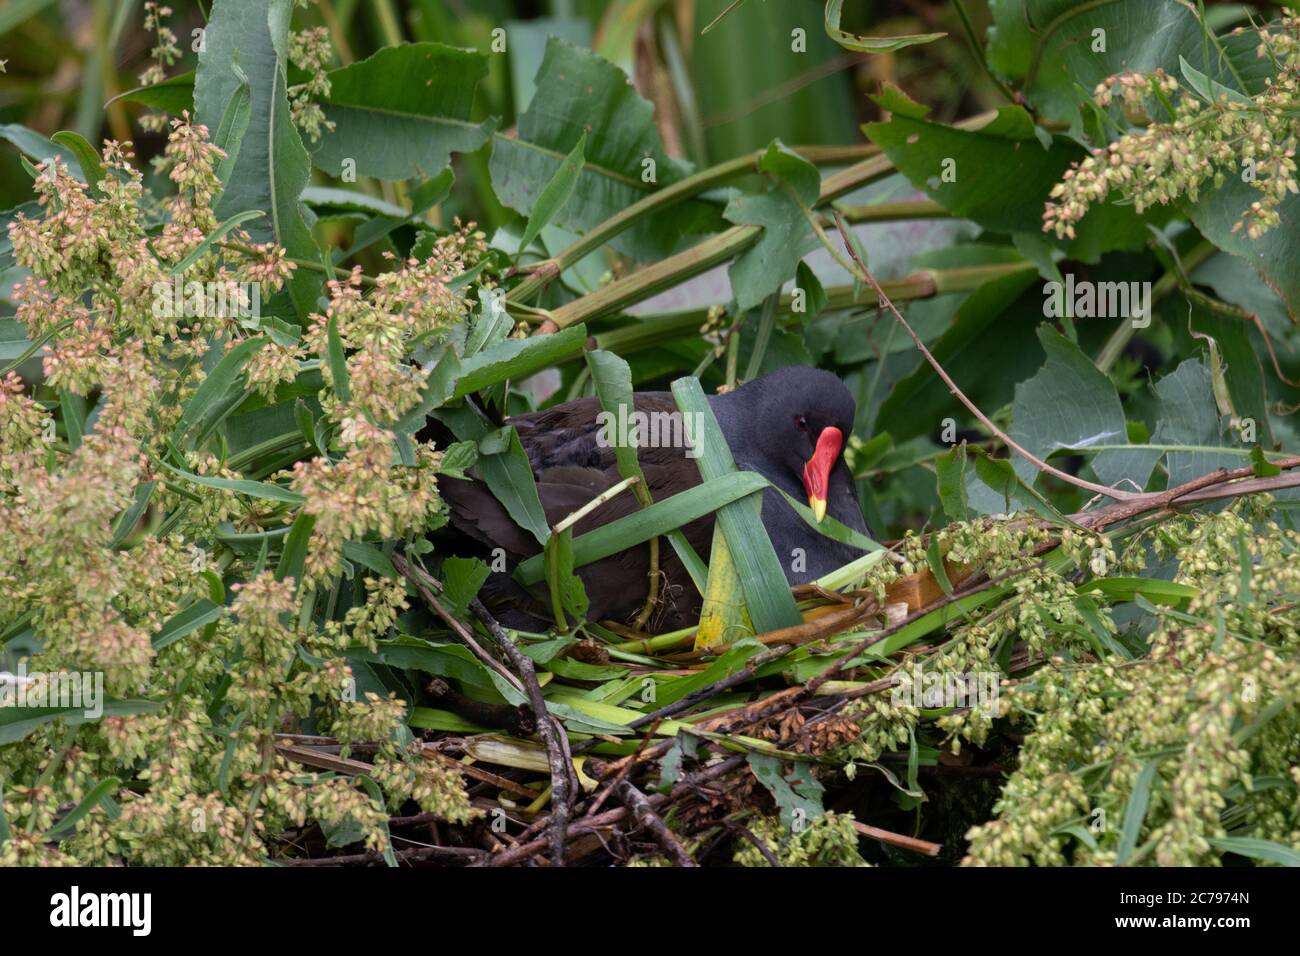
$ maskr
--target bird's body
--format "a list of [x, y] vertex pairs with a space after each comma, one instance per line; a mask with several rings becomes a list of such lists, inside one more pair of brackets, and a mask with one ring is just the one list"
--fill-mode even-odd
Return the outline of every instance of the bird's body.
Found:
[[[738, 468], [758, 472], [795, 499], [814, 494], [804, 473], [816, 457], [827, 458], [823, 432], [835, 432], [836, 442], [823, 471], [825, 511], [840, 522], [862, 533], [867, 532], [850, 474], [839, 454], [839, 435], [850, 433], [854, 412], [853, 398], [835, 375], [806, 367], [789, 367], [708, 400]], [[529, 458], [548, 523], [553, 525], [621, 480], [609, 431], [602, 432], [601, 407], [595, 398], [584, 398], [510, 419]], [[486, 586], [490, 596], [507, 603], [498, 610], [503, 620], [524, 628], [544, 623], [542, 605], [508, 579], [515, 563], [541, 550], [533, 536], [516, 525], [490, 491], [479, 482], [448, 479], [440, 487], [451, 506], [451, 524], [490, 549], [502, 548], [507, 556], [507, 573], [494, 574]], [[862, 554], [859, 550], [824, 537], [807, 524], [775, 490], [763, 491], [762, 520], [790, 583], [801, 583], [815, 579]], [[624, 620], [642, 608], [648, 589], [649, 547], [643, 544], [578, 569], [590, 600], [589, 618]], [[701, 482], [696, 460], [682, 441], [661, 441], [650, 446], [638, 442], [638, 458], [654, 501], [664, 500]], [[652, 629], [669, 631], [696, 622], [702, 601], [672, 548], [660, 547], [659, 558], [665, 585]], [[579, 535], [635, 511], [639, 506], [631, 493], [619, 495], [579, 522], [573, 532]], [[645, 392], [634, 396], [635, 411], [664, 424], [678, 412], [671, 393]], [[683, 528], [687, 540], [706, 561], [712, 540], [713, 516], [707, 515]], [[661, 437], [693, 434], [679, 427], [659, 429]]]

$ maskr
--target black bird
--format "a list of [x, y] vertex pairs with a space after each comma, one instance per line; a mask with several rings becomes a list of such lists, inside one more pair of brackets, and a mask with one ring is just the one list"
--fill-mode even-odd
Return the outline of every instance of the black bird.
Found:
[[[855, 400], [834, 374], [803, 365], [778, 369], [731, 392], [708, 398], [738, 468], [757, 472], [797, 500], [803, 494], [820, 521], [826, 513], [857, 532], [867, 532], [853, 480], [840, 452], [855, 417]], [[529, 458], [548, 523], [556, 523], [620, 480], [613, 446], [620, 437], [593, 397], [510, 418]], [[546, 604], [513, 583], [508, 574], [518, 562], [541, 551], [535, 538], [517, 525], [488, 489], [478, 481], [444, 479], [439, 488], [451, 507], [450, 524], [489, 549], [505, 549], [508, 572], [491, 575], [484, 594], [506, 624], [537, 630], [546, 623]], [[663, 500], [701, 482], [698, 467], [680, 438], [694, 434], [684, 426], [670, 392], [647, 392], [634, 395], [635, 412], [642, 413], [638, 456], [654, 501]], [[790, 583], [809, 582], [863, 554], [859, 549], [833, 541], [811, 527], [771, 488], [763, 491], [762, 520]], [[589, 618], [627, 620], [642, 607], [648, 588], [649, 551], [643, 544], [578, 569], [590, 600]], [[666, 583], [652, 630], [663, 631], [689, 626], [697, 620], [702, 600], [671, 546], [660, 546], [660, 567]], [[575, 525], [575, 536], [630, 513], [639, 507], [630, 492], [617, 497]], [[682, 529], [697, 552], [707, 561], [712, 538], [713, 515], [707, 515]]]

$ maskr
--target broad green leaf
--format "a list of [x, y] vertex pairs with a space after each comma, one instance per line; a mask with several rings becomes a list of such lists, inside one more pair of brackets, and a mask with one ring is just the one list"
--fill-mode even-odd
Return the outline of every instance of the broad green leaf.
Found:
[[[1034, 124], [1021, 106], [1008, 106], [1000, 108], [996, 118], [980, 130], [967, 130], [896, 113], [888, 122], [869, 123], [863, 129], [871, 140], [879, 145], [910, 182], [957, 216], [968, 218], [996, 232], [1042, 234], [1042, 208], [1040, 202], [1008, 201], [1007, 197], [1046, 197], [1072, 163], [1087, 155], [1081, 146], [1058, 136], [1047, 151], [1034, 135]], [[1078, 237], [1064, 244], [1073, 258], [1095, 263], [1102, 252], [1118, 249], [1141, 249], [1149, 235], [1130, 205], [1098, 204], [1076, 226]]]
[[[1213, 398], [1211, 377], [1207, 366], [1197, 357], [1185, 361], [1156, 384], [1158, 425], [1152, 437], [1153, 444], [1212, 446], [1224, 444], [1219, 418]], [[1245, 464], [1236, 455], [1210, 452], [1170, 452], [1166, 457], [1170, 487], [1184, 483], [1218, 468], [1232, 468]]]
[[36, 163], [41, 163], [57, 157], [66, 164], [71, 175], [85, 183], [86, 177], [76, 153], [66, 146], [58, 144], [27, 127], [17, 124], [0, 124], [0, 138], [8, 141], [22, 153]]
[[738, 225], [754, 225], [764, 227], [757, 242], [736, 259], [728, 272], [739, 310], [746, 311], [758, 306], [795, 274], [801, 260], [817, 243], [804, 211], [815, 205], [820, 195], [820, 175], [815, 166], [776, 140], [768, 148], [757, 166], [770, 179], [766, 190], [758, 194], [741, 194], [730, 201], [725, 212], [726, 219]]
[[[505, 429], [509, 439], [502, 450], [489, 454], [483, 453], [482, 447], [475, 467], [486, 484], [516, 524], [528, 531], [543, 545], [550, 536], [550, 528], [538, 494], [530, 463], [514, 427]], [[471, 407], [437, 409], [435, 416], [449, 426], [461, 441], [480, 441], [489, 435], [488, 425]], [[536, 556], [537, 568], [541, 569], [541, 556]], [[541, 580], [540, 572], [534, 582]]]
[[[1011, 400], [1014, 383], [1032, 375], [1042, 362], [1043, 353], [1033, 333], [1043, 319], [1041, 297], [1028, 291], [1035, 283], [1036, 273], [1027, 262], [1025, 271], [1003, 276], [981, 285], [962, 302], [948, 328], [930, 347], [933, 356], [977, 407], [995, 409]], [[927, 362], [917, 355], [913, 372], [900, 379], [882, 404], [876, 419], [900, 443], [921, 434], [934, 432], [946, 415], [965, 415], [964, 411]], [[909, 310], [910, 315], [925, 303], [914, 303]], [[987, 375], [989, 368], [999, 368], [998, 376]]]
[[827, 34], [841, 46], [851, 51], [869, 53], [888, 53], [910, 46], [929, 43], [947, 36], [947, 33], [936, 33], [905, 35], [886, 37], [870, 37], [858, 35], [841, 29], [842, 10], [844, 0], [826, 0], [824, 11], [824, 25]]
[[[221, 220], [248, 210], [262, 210], [267, 215], [248, 229], [255, 242], [274, 242], [287, 250], [288, 256], [312, 262], [320, 262], [320, 252], [312, 233], [301, 197], [310, 175], [310, 160], [290, 117], [286, 91], [288, 36], [293, 0], [214, 0], [194, 83], [197, 119], [211, 130], [218, 129], [234, 94], [247, 81], [250, 94], [250, 113], [235, 164], [215, 211]], [[300, 320], [316, 310], [322, 282], [320, 273], [308, 268], [297, 268], [287, 286]]]
[[334, 177], [342, 174], [344, 161], [353, 160], [356, 174], [390, 180], [431, 177], [440, 173], [449, 165], [453, 153], [475, 152], [489, 140], [496, 121], [477, 123], [470, 120], [476, 89], [488, 72], [488, 55], [436, 43], [412, 43], [381, 49], [369, 58], [329, 73], [331, 92], [321, 104], [327, 119], [337, 125], [333, 132], [325, 132], [312, 157], [314, 164]]
[[470, 603], [476, 596], [491, 572], [489, 566], [484, 562], [475, 558], [465, 558], [453, 556], [443, 560], [441, 571], [445, 597], [459, 615], [467, 614]]
[[[1125, 416], [1113, 384], [1077, 346], [1045, 324], [1037, 332], [1048, 360], [1034, 377], [1016, 386], [1009, 436], [1044, 461], [1057, 450], [1085, 448], [1093, 444], [1125, 445], [1128, 433]], [[1123, 488], [1143, 490], [1161, 453], [1148, 450], [1121, 451], [1112, 449], [1097, 453], [1090, 462], [1101, 483], [1113, 487], [1128, 479]], [[1036, 466], [1016, 455], [1015, 468], [1022, 479], [1031, 483], [1036, 477]]]
[[495, 699], [500, 698], [514, 705], [526, 702], [526, 696], [494, 670], [486, 666], [463, 644], [435, 642], [407, 636], [378, 643], [379, 655], [352, 652], [351, 656], [365, 660], [377, 660], [397, 668], [421, 670], [435, 676], [449, 677], [469, 685]]
[[1288, 195], [1278, 207], [1280, 223], [1254, 240], [1243, 230], [1233, 231], [1245, 211], [1261, 197], [1259, 191], [1230, 173], [1221, 187], [1201, 196], [1197, 202], [1189, 206], [1188, 213], [1195, 226], [1219, 248], [1250, 263], [1265, 284], [1283, 300], [1292, 322], [1300, 322], [1300, 240], [1300, 196]]
[[[586, 135], [586, 161], [573, 194], [550, 221], [574, 232], [585, 232], [617, 214], [655, 190], [681, 180], [687, 170], [667, 155], [654, 124], [653, 107], [635, 92], [623, 71], [592, 53], [552, 37], [537, 77], [537, 90], [527, 111], [519, 117], [517, 137], [496, 136], [490, 166], [493, 185], [501, 202], [524, 215], [531, 214], [544, 191], [580, 139]], [[687, 237], [716, 230], [720, 225], [717, 207], [698, 199], [679, 203], [631, 227], [611, 241], [616, 249], [641, 260], [661, 258], [674, 251]]]
[[135, 102], [173, 116], [179, 116], [185, 111], [194, 112], [195, 73], [191, 71], [177, 76], [168, 78], [154, 85], [137, 87], [122, 93], [110, 100], [110, 104], [116, 101]]
[[746, 759], [756, 778], [768, 789], [777, 805], [783, 825], [789, 833], [795, 825], [796, 811], [805, 822], [821, 817], [824, 813], [822, 798], [824, 788], [814, 775], [810, 764], [803, 762], [788, 763], [776, 757], [750, 752]]
[[1194, 5], [1173, 0], [1105, 0], [1081, 3], [1076, 0], [990, 0], [993, 21], [986, 53], [991, 67], [1003, 77], [1023, 87], [1028, 103], [1049, 119], [1079, 122], [1079, 106], [1090, 99], [1094, 88], [1110, 75], [1131, 72], [1151, 73], [1158, 68], [1178, 77], [1180, 54], [1185, 54], [1195, 67], [1204, 67], [1202, 34]]

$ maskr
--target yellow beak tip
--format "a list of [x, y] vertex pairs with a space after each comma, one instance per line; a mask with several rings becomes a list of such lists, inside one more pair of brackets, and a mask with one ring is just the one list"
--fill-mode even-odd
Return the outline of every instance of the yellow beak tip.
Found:
[[810, 498], [810, 506], [816, 520], [819, 524], [824, 519], [827, 511], [827, 504], [826, 500], [817, 498]]

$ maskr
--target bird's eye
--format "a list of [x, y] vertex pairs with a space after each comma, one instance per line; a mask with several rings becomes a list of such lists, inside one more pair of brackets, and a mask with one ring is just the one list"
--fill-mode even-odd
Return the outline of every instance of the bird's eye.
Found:
[[802, 415], [796, 415], [794, 419], [797, 428], [802, 431], [807, 431], [808, 424], [806, 418]]

